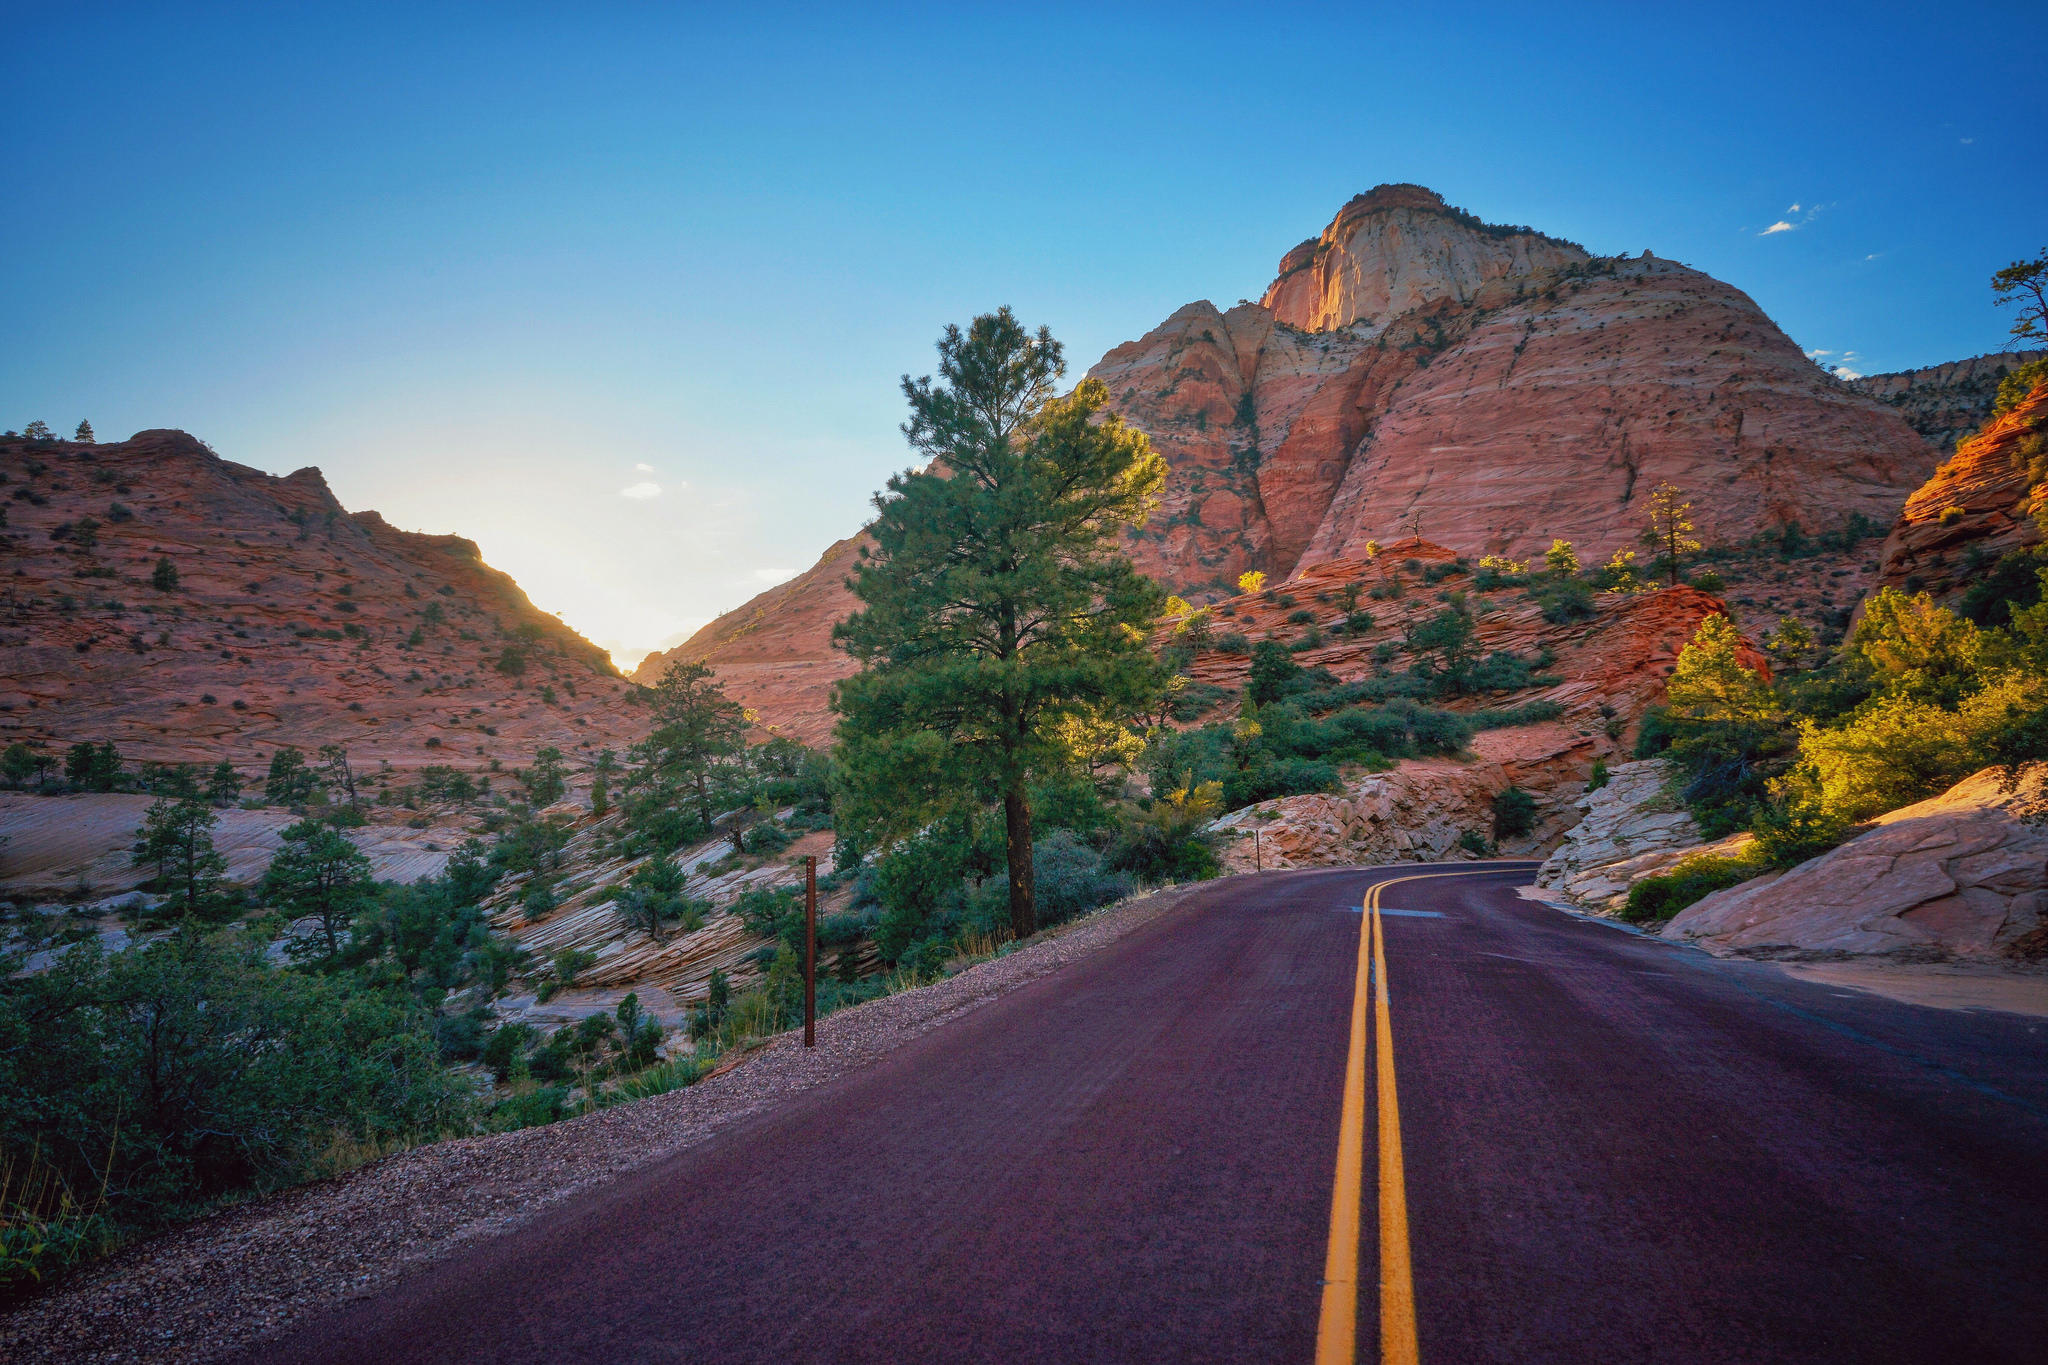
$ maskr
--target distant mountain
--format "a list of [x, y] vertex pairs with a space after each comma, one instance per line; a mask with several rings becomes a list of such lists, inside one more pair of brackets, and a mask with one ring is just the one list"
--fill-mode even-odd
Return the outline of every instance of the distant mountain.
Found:
[[1999, 385], [2007, 374], [2027, 363], [2048, 356], [2048, 351], [1994, 353], [1914, 370], [1869, 375], [1850, 381], [1851, 387], [1891, 406], [1943, 456], [1954, 450], [1958, 442], [1974, 433], [1989, 418]]
[[[1655, 256], [1602, 257], [1529, 228], [1487, 224], [1416, 185], [1383, 185], [1348, 202], [1320, 235], [1287, 252], [1260, 303], [1193, 303], [1093, 366], [1124, 417], [1147, 432], [1171, 466], [1161, 508], [1128, 542], [1135, 561], [1169, 587], [1197, 601], [1221, 598], [1250, 567], [1281, 581], [1327, 561], [1361, 556], [1367, 542], [1421, 536], [1461, 554], [1529, 557], [1563, 536], [1589, 560], [1635, 544], [1649, 489], [1668, 479], [1687, 494], [1702, 541], [1731, 545], [1796, 526], [1798, 536], [1889, 523], [1936, 462], [1928, 443], [1890, 406], [1821, 370], [1742, 292], [1703, 273]], [[852, 665], [829, 647], [830, 624], [852, 606], [841, 584], [856, 562], [858, 538], [837, 543], [813, 569], [717, 620], [680, 647], [648, 659], [634, 676], [649, 682], [671, 658], [707, 660], [767, 720], [808, 738], [826, 734], [828, 686]], [[1875, 562], [1847, 555], [1816, 574], [1776, 575], [1756, 596], [1761, 610], [1829, 614], [1857, 596]]]
[[279, 745], [345, 744], [357, 766], [528, 762], [542, 743], [573, 755], [628, 742], [644, 729], [643, 714], [602, 651], [557, 619], [536, 609], [509, 576], [487, 566], [470, 540], [396, 530], [374, 512], [347, 513], [311, 467], [282, 478], [223, 460], [185, 432], [155, 430], [112, 444], [12, 440], [0, 445], [0, 537], [0, 744], [24, 741], [54, 749], [84, 740], [114, 742], [128, 759], [260, 763]]

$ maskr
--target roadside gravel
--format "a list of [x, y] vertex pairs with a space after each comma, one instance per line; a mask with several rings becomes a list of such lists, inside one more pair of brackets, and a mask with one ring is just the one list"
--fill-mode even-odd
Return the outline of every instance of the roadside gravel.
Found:
[[782, 1034], [732, 1070], [685, 1089], [559, 1123], [510, 1133], [442, 1142], [392, 1156], [345, 1175], [230, 1210], [132, 1247], [0, 1318], [0, 1358], [7, 1361], [196, 1362], [218, 1359], [337, 1300], [370, 1292], [473, 1239], [512, 1227], [571, 1194], [697, 1143], [789, 1096], [844, 1077], [918, 1036], [1051, 972], [1172, 911], [1197, 889], [1177, 888], [1127, 902], [931, 986], [859, 1005], [819, 1021], [816, 1048], [806, 1055], [798, 1034]]

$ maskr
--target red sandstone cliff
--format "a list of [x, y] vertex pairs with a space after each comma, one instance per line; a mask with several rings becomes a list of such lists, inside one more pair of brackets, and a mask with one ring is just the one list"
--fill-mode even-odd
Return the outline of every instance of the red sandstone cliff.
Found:
[[[1529, 229], [1487, 225], [1416, 186], [1384, 186], [1347, 204], [1321, 236], [1288, 253], [1261, 304], [1189, 304], [1143, 338], [1115, 347], [1089, 373], [1107, 385], [1122, 416], [1149, 434], [1171, 468], [1160, 509], [1129, 537], [1134, 560], [1173, 590], [1203, 600], [1228, 594], [1241, 571], [1258, 567], [1277, 582], [1324, 561], [1361, 555], [1365, 542], [1419, 534], [1468, 555], [1532, 556], [1563, 536], [1589, 561], [1636, 542], [1648, 489], [1667, 479], [1689, 496], [1701, 541], [1733, 545], [1796, 522], [1810, 536], [1858, 517], [1886, 526], [1935, 464], [1931, 448], [1894, 410], [1815, 367], [1745, 294], [1700, 272], [1650, 256], [1604, 259]], [[854, 562], [846, 544], [802, 578], [753, 600], [666, 656], [709, 660], [764, 717], [808, 736], [825, 734], [828, 684], [851, 666], [829, 650], [829, 625], [849, 604], [839, 584]], [[1809, 576], [1823, 583], [1874, 572], [1859, 556]], [[636, 676], [650, 682], [663, 660], [651, 658]]]
[[2029, 449], [2037, 451], [2048, 430], [2048, 383], [2037, 385], [2025, 401], [1966, 440], [1907, 501], [1884, 545], [1879, 583], [1884, 586], [1929, 590], [1939, 597], [1966, 588], [1971, 566], [2040, 541], [2041, 533], [2030, 506], [2025, 457]]

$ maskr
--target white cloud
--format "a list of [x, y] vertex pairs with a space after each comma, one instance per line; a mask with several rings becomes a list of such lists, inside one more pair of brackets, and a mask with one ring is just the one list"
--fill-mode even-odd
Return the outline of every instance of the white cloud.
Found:
[[1786, 212], [1795, 214], [1800, 211], [1800, 204], [1795, 202], [1789, 208]]
[[1836, 377], [1846, 380], [1854, 380], [1864, 377], [1861, 372], [1844, 365], [1837, 365], [1832, 372]]
[[620, 490], [619, 495], [628, 499], [638, 501], [653, 499], [660, 496], [662, 489], [657, 483], [643, 480]]
[[1973, 138], [1966, 137], [1959, 140], [1962, 145], [1972, 145], [1976, 139]]
[[752, 571], [754, 579], [766, 584], [773, 585], [787, 580], [794, 577], [798, 571], [793, 569], [769, 568], [758, 568]]
[[1769, 235], [1796, 230], [1797, 225], [1782, 219], [1773, 223], [1757, 235]]
[[635, 471], [645, 473], [651, 474], [655, 472], [651, 465], [644, 463], [636, 463], [634, 466]]

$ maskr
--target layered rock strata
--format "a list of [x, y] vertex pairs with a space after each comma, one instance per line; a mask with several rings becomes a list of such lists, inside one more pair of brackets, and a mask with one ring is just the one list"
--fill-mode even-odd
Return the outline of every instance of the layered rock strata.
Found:
[[2019, 405], [1964, 442], [1907, 501], [1883, 548], [1879, 584], [1947, 595], [1967, 587], [1974, 572], [1998, 556], [2040, 542], [2042, 532], [2031, 507], [2027, 464], [2030, 454], [2037, 456], [2048, 428], [2048, 383], [2036, 387]]

